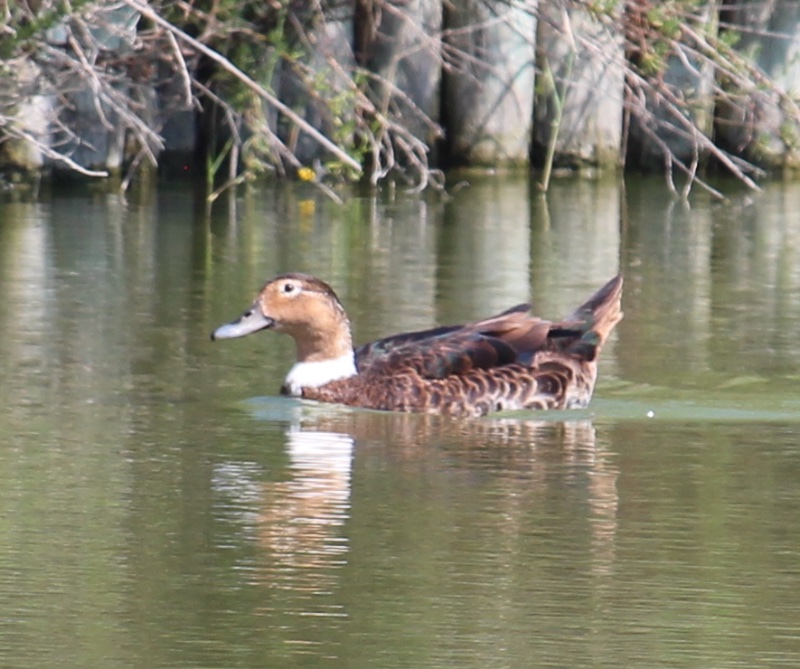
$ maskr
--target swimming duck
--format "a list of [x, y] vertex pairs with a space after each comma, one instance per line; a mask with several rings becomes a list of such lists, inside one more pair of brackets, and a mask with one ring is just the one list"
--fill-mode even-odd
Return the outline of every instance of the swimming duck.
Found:
[[320, 401], [381, 410], [477, 417], [498, 410], [585, 408], [591, 400], [596, 380], [598, 355], [610, 332], [621, 319], [622, 275], [617, 275], [563, 321], [551, 322], [529, 315], [530, 304], [521, 304], [481, 321], [393, 335], [354, 349], [349, 318], [332, 288], [320, 279], [302, 273], [287, 273], [268, 281], [250, 308], [238, 319], [213, 331], [212, 340], [238, 338], [265, 329], [292, 335], [296, 345], [296, 362], [287, 375], [281, 390], [282, 394]]

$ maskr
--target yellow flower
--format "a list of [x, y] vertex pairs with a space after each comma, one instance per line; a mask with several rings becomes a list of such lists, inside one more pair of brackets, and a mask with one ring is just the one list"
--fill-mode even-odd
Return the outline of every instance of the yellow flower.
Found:
[[306, 167], [302, 167], [297, 171], [297, 175], [300, 180], [308, 182], [315, 180], [316, 176], [315, 172], [313, 169]]

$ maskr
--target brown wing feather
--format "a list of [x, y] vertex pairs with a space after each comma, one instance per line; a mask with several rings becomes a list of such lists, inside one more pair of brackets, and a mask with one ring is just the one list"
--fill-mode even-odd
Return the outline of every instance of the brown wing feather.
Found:
[[361, 374], [373, 371], [383, 374], [392, 374], [410, 366], [427, 378], [443, 378], [450, 374], [459, 374], [474, 369], [485, 369], [520, 361], [529, 361], [535, 352], [543, 348], [547, 340], [550, 323], [528, 315], [529, 305], [522, 304], [487, 319], [463, 325], [441, 327], [418, 332], [405, 333], [379, 340], [363, 346], [356, 350], [356, 364]]

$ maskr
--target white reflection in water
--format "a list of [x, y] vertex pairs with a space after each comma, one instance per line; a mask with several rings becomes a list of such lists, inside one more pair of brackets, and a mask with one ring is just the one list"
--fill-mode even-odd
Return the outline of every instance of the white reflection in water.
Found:
[[263, 474], [261, 467], [248, 463], [223, 463], [215, 469], [214, 488], [227, 497], [233, 506], [238, 507], [237, 514], [247, 533], [265, 552], [254, 574], [254, 582], [296, 592], [318, 593], [329, 590], [335, 579], [329, 568], [342, 565], [348, 548], [347, 540], [342, 531], [349, 514], [353, 439], [349, 435], [330, 432], [308, 432], [292, 427], [287, 433], [287, 446], [290, 463], [288, 470], [290, 477], [282, 481], [259, 481]]

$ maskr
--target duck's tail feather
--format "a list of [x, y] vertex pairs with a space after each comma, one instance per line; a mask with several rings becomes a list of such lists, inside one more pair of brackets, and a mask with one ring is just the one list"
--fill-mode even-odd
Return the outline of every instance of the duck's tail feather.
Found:
[[587, 361], [591, 361], [596, 358], [612, 330], [623, 317], [621, 306], [621, 300], [623, 284], [623, 278], [621, 274], [616, 276], [595, 293], [589, 300], [579, 307], [564, 321], [558, 325], [566, 332], [578, 330], [582, 333], [580, 337], [571, 341], [567, 347], [571, 354]]

